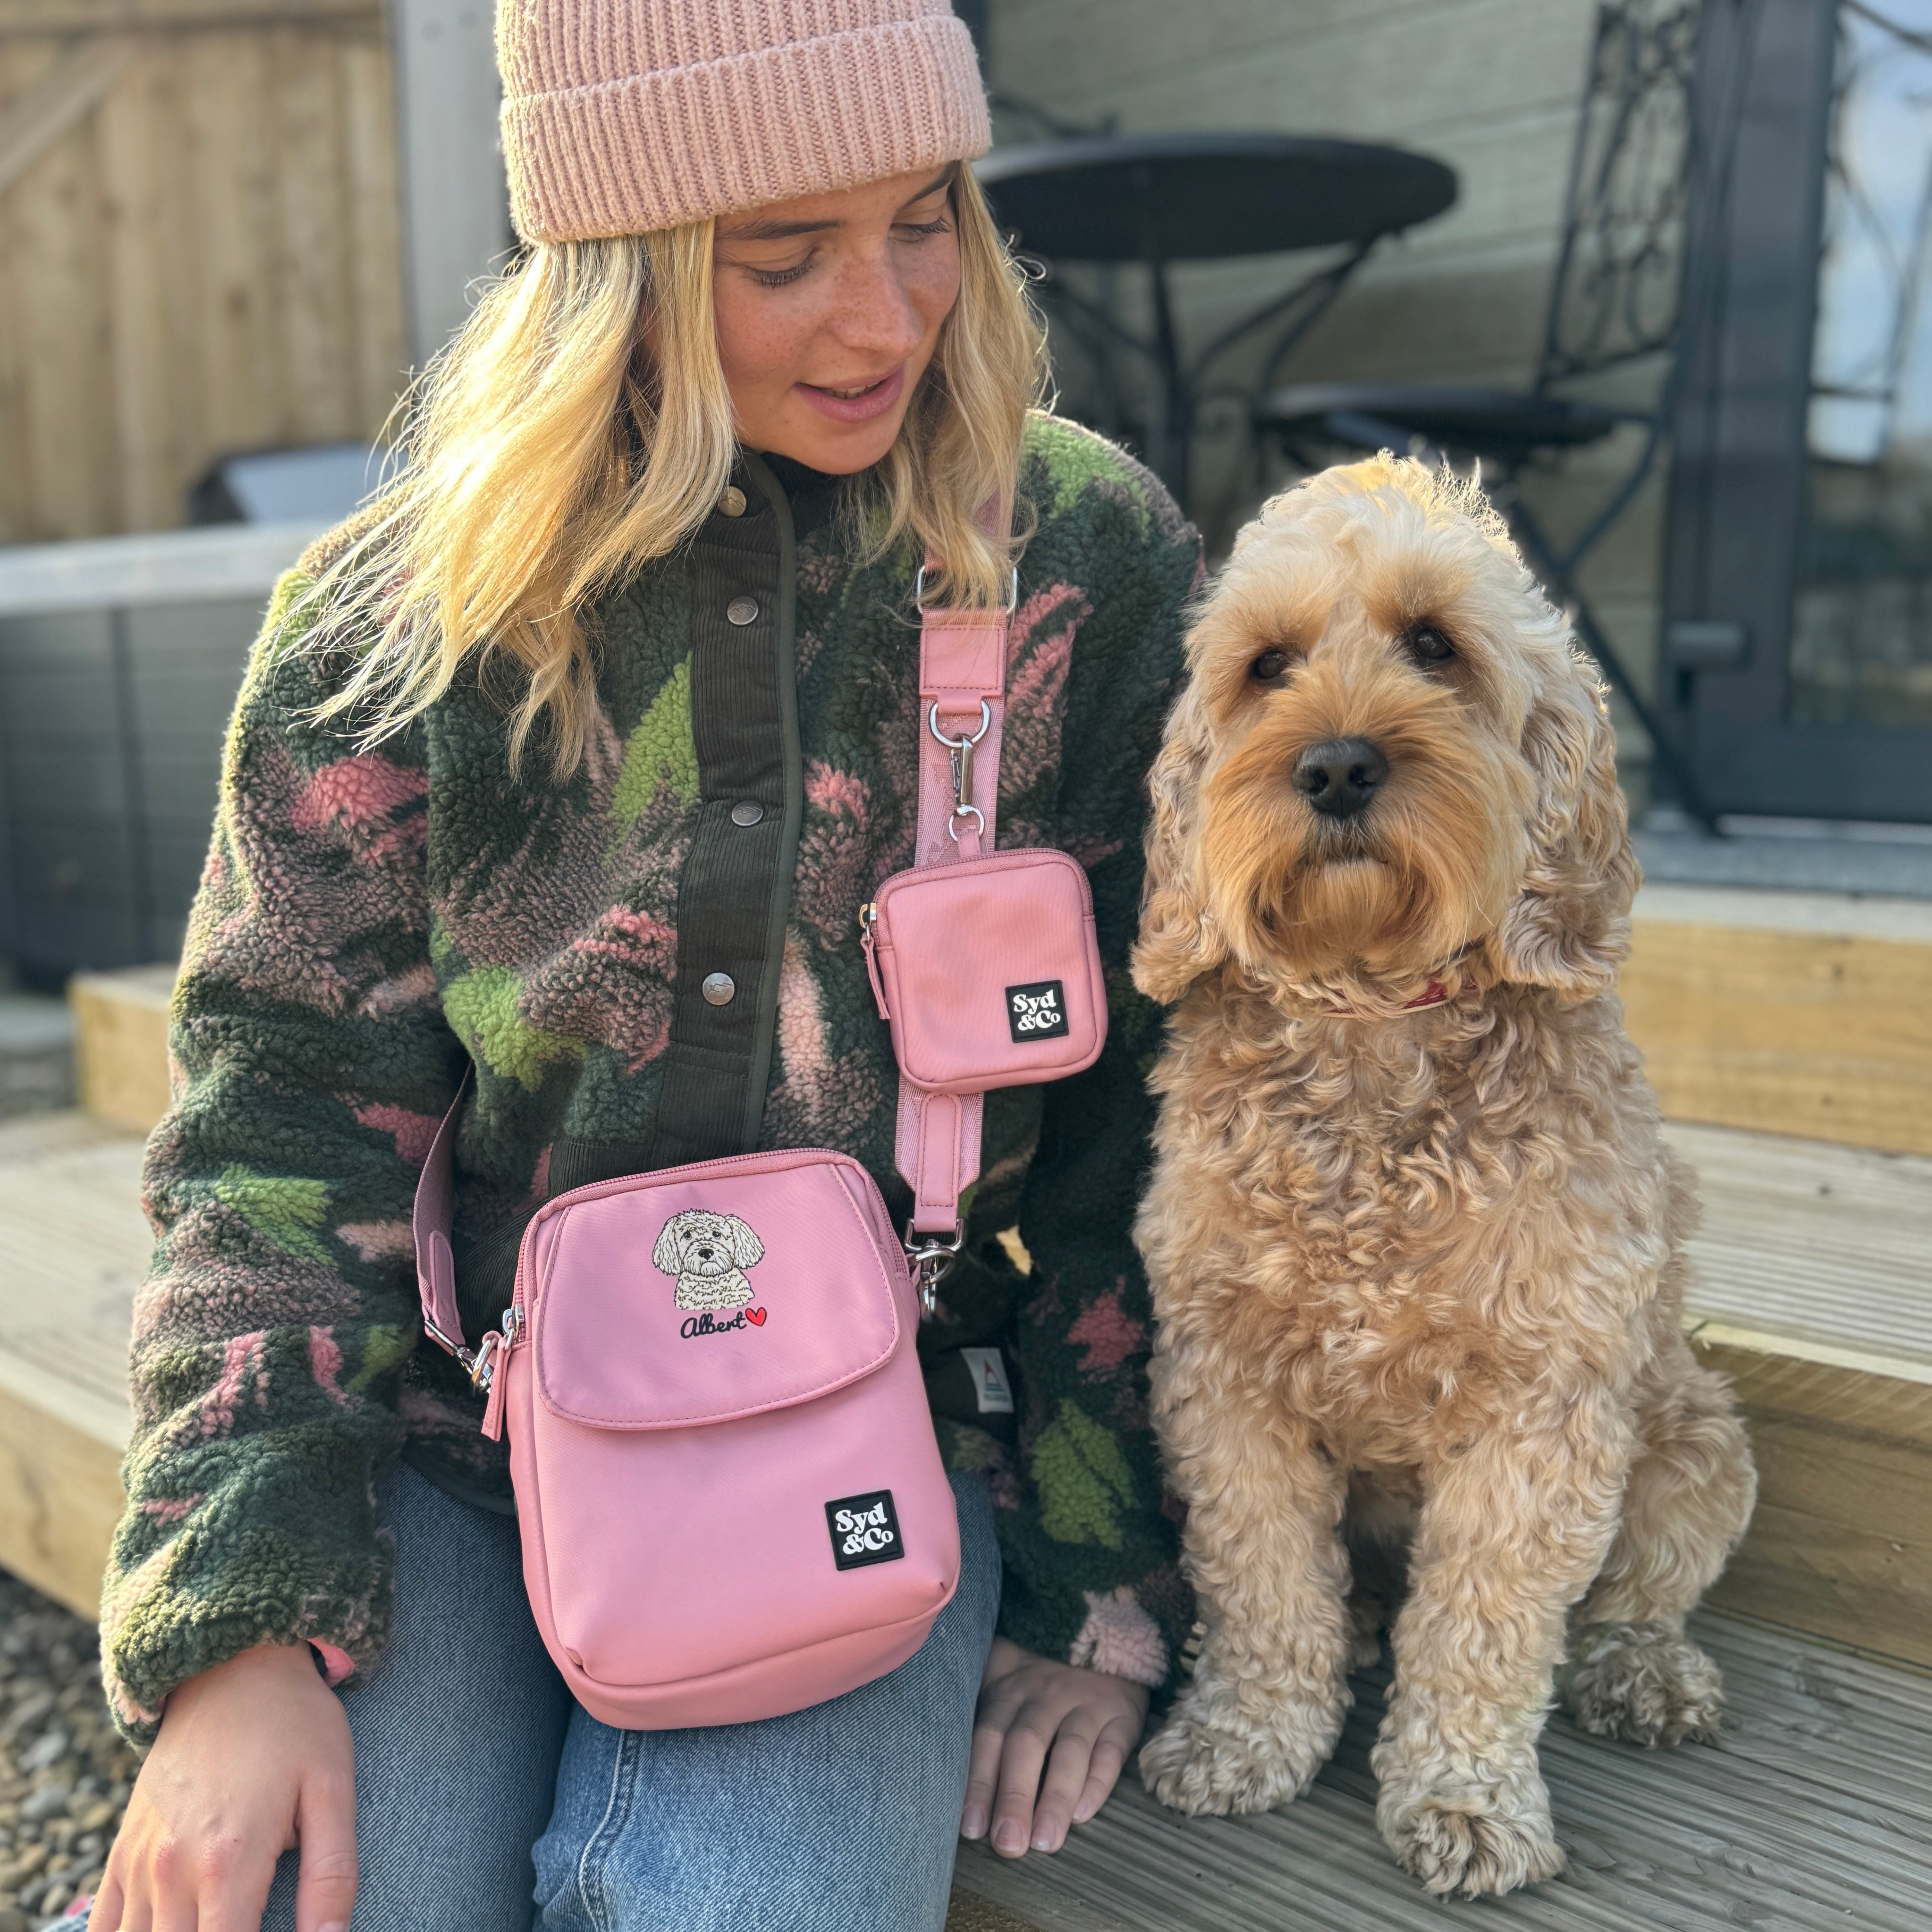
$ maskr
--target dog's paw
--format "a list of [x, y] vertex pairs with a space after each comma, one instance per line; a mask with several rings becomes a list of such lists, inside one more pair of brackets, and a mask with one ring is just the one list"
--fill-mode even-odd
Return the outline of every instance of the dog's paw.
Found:
[[1550, 1831], [1546, 1802], [1537, 1786], [1537, 1800], [1506, 1809], [1502, 1793], [1494, 1786], [1444, 1780], [1417, 1798], [1391, 1804], [1385, 1792], [1378, 1822], [1399, 1863], [1434, 1895], [1472, 1898], [1504, 1893], [1553, 1876], [1563, 1868], [1566, 1857]]
[[1342, 1711], [1290, 1706], [1268, 1723], [1198, 1694], [1182, 1699], [1165, 1727], [1142, 1749], [1138, 1762], [1143, 1783], [1162, 1804], [1189, 1814], [1260, 1812], [1286, 1804], [1304, 1790], [1333, 1747]]
[[1563, 1849], [1550, 1834], [1548, 1818], [1510, 1816], [1486, 1807], [1472, 1793], [1448, 1794], [1432, 1792], [1402, 1807], [1398, 1818], [1382, 1829], [1398, 1864], [1439, 1897], [1480, 1899], [1552, 1877], [1563, 1869]]
[[1720, 1730], [1722, 1705], [1722, 1674], [1708, 1657], [1688, 1639], [1656, 1623], [1608, 1623], [1589, 1625], [1578, 1633], [1561, 1681], [1562, 1702], [1576, 1723], [1585, 1731], [1651, 1747], [1677, 1744], [1688, 1737], [1712, 1741]]

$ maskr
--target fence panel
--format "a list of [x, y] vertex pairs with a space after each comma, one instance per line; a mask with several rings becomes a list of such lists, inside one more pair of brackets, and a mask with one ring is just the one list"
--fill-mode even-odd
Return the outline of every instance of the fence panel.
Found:
[[379, 5], [359, 0], [0, 0], [0, 543], [162, 528], [180, 521], [184, 491], [214, 456], [238, 449], [374, 435], [406, 378], [392, 60]]

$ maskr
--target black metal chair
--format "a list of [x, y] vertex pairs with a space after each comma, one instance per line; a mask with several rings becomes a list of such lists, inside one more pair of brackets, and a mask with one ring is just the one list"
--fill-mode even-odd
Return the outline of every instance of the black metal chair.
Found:
[[[1479, 461], [1491, 496], [1553, 596], [1569, 607], [1576, 631], [1652, 741], [1656, 762], [1680, 807], [1715, 829], [1688, 760], [1615, 651], [1576, 581], [1581, 564], [1628, 506], [1654, 466], [1669, 417], [1675, 345], [1691, 291], [1683, 272], [1684, 218], [1694, 177], [1710, 173], [1693, 164], [1690, 110], [1700, 0], [1606, 0], [1598, 11], [1583, 109], [1571, 163], [1566, 222], [1535, 381], [1528, 391], [1378, 381], [1308, 383], [1266, 392], [1252, 416], [1258, 454], [1276, 446], [1302, 469], [1318, 468], [1336, 451], [1390, 448], [1432, 459]], [[1568, 544], [1557, 543], [1526, 503], [1518, 484], [1532, 466], [1605, 439], [1625, 425], [1642, 431], [1640, 449], [1583, 531]], [[1663, 365], [1651, 407], [1622, 407], [1565, 392], [1566, 386], [1648, 359]]]

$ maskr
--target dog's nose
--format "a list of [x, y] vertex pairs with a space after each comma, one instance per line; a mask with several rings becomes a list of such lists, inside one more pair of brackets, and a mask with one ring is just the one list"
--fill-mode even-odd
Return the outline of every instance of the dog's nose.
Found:
[[1387, 779], [1389, 769], [1387, 759], [1377, 746], [1364, 738], [1354, 737], [1323, 741], [1306, 749], [1294, 763], [1292, 782], [1315, 811], [1339, 819], [1349, 817], [1361, 810]]

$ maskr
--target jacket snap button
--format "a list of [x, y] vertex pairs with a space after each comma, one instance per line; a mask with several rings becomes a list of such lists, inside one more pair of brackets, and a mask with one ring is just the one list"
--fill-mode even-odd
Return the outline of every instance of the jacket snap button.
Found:
[[724, 516], [734, 518], [743, 515], [748, 501], [743, 491], [734, 485], [728, 487], [724, 491], [718, 507]]
[[760, 608], [758, 601], [753, 597], [744, 596], [733, 599], [727, 605], [725, 614], [729, 621], [735, 626], [742, 626], [750, 625], [758, 617]]
[[742, 801], [732, 807], [730, 816], [733, 824], [742, 828], [752, 827], [760, 823], [764, 816], [764, 807], [755, 801]]
[[708, 975], [702, 981], [700, 990], [705, 1000], [713, 1005], [722, 1006], [729, 1002], [735, 995], [735, 983], [730, 975], [721, 972]]

